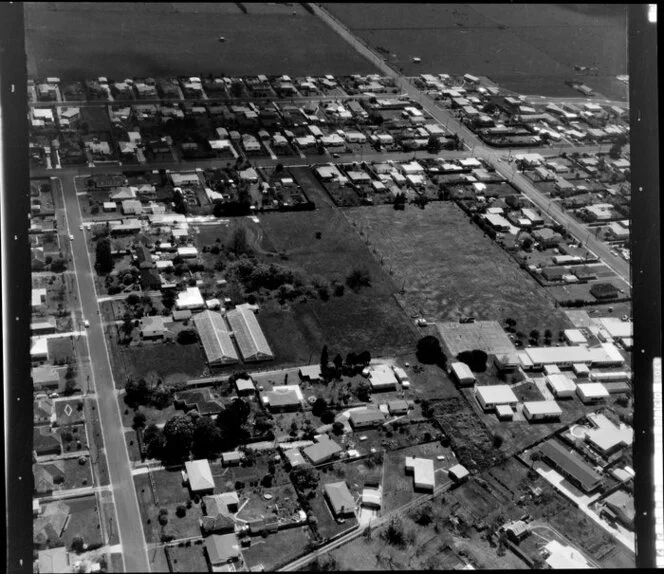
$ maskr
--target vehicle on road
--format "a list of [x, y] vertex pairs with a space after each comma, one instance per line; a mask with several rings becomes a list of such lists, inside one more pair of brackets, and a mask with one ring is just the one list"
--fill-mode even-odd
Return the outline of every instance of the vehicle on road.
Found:
[[85, 318], [84, 323], [85, 328], [89, 328], [90, 326], [90, 324], [88, 320], [86, 319]]
[[332, 157], [336, 159], [340, 158], [340, 155], [338, 153], [334, 153], [333, 152]]
[[427, 320], [423, 318], [419, 318], [418, 320], [417, 318], [417, 325], [421, 327], [427, 326], [428, 325]]
[[71, 234], [69, 235], [69, 239], [73, 241], [74, 240], [74, 236], [75, 235]]
[[49, 394], [49, 398], [58, 398], [59, 396], [60, 395], [56, 392], [52, 392], [54, 393]]
[[84, 227], [82, 223], [79, 227], [79, 230], [83, 231]]

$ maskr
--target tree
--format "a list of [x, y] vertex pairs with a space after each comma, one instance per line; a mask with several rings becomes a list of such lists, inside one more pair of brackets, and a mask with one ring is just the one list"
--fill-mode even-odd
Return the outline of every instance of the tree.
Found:
[[457, 355], [457, 359], [467, 365], [474, 372], [486, 372], [486, 365], [488, 357], [487, 353], [481, 350], [473, 350], [471, 351], [463, 351]]
[[293, 438], [294, 437], [297, 435], [298, 427], [296, 420], [291, 423], [290, 430], [290, 434]]
[[65, 396], [69, 396], [75, 393], [78, 387], [77, 386], [75, 379], [71, 378], [67, 379], [65, 383], [65, 387], [63, 392]]
[[344, 424], [338, 421], [337, 421], [333, 423], [332, 428], [332, 432], [336, 435], [338, 436], [344, 433], [345, 428]]
[[141, 412], [138, 412], [134, 415], [133, 420], [133, 429], [137, 429], [145, 427], [145, 424], [147, 419], [145, 414]]
[[177, 337], [177, 341], [179, 344], [186, 345], [195, 343], [198, 339], [198, 335], [195, 329], [184, 329], [179, 331]]
[[274, 424], [272, 417], [267, 412], [260, 411], [255, 415], [253, 424], [254, 428], [258, 434], [264, 434], [272, 431]]
[[420, 339], [417, 344], [416, 354], [418, 361], [424, 364], [435, 364], [444, 369], [447, 359], [443, 352], [438, 339], [431, 334]]
[[145, 379], [143, 377], [137, 381], [130, 379], [127, 382], [125, 386], [125, 395], [124, 399], [126, 404], [131, 407], [135, 408], [140, 405], [147, 405], [151, 393], [149, 388]]
[[391, 545], [398, 546], [403, 546], [405, 543], [404, 528], [402, 520], [398, 517], [393, 517], [390, 521], [387, 527], [382, 534], [383, 539]]
[[318, 485], [319, 479], [319, 472], [310, 465], [304, 464], [293, 469], [290, 473], [291, 480], [296, 489], [303, 491], [314, 489]]
[[216, 454], [219, 450], [221, 439], [221, 430], [209, 417], [201, 416], [194, 423], [192, 451], [197, 458], [210, 458]]
[[329, 358], [327, 345], [324, 345], [321, 352], [320, 363], [321, 370], [324, 376], [328, 368]]
[[506, 325], [508, 326], [508, 330], [513, 331], [516, 324], [517, 324], [516, 320], [510, 317], [508, 317], [505, 321]]
[[166, 447], [166, 439], [162, 430], [158, 428], [155, 424], [151, 424], [143, 431], [143, 441], [145, 448], [147, 457], [160, 459], [163, 457]]
[[194, 431], [194, 425], [190, 417], [186, 415], [176, 415], [168, 420], [164, 426], [163, 431], [166, 441], [169, 458], [179, 459], [187, 455], [191, 447]]
[[369, 401], [370, 396], [371, 392], [371, 386], [367, 381], [363, 380], [358, 385], [356, 390], [356, 394], [359, 400], [366, 402]]
[[414, 522], [422, 526], [427, 526], [433, 521], [432, 514], [433, 512], [430, 504], [425, 504], [425, 505], [417, 507], [411, 511], [410, 516]]
[[79, 535], [72, 537], [71, 548], [72, 552], [81, 553], [85, 551], [85, 545], [83, 537]]
[[342, 355], [338, 354], [333, 358], [333, 363], [337, 371], [340, 372], [343, 366], [343, 360]]
[[363, 366], [368, 366], [371, 361], [371, 355], [369, 351], [365, 350], [366, 351], [363, 351], [357, 355], [357, 363]]
[[535, 329], [534, 329], [530, 332], [529, 336], [532, 341], [536, 343], [538, 342], [540, 337], [540, 333], [539, 330]]
[[235, 230], [232, 240], [231, 245], [231, 251], [237, 256], [238, 256], [249, 251], [247, 239], [246, 230], [244, 227], [240, 227]]
[[440, 152], [442, 146], [439, 138], [432, 135], [428, 138], [427, 147], [427, 151], [434, 154]]
[[316, 399], [316, 400], [312, 406], [312, 414], [315, 416], [320, 417], [327, 408], [328, 406], [327, 401], [321, 397]]
[[493, 446], [496, 448], [500, 448], [502, 445], [504, 441], [504, 436], [503, 438], [502, 434], [496, 432], [496, 433], [493, 434]]
[[186, 514], [186, 510], [187, 510], [185, 505], [178, 505], [176, 509], [176, 516], [180, 518], [183, 518]]
[[550, 329], [546, 329], [544, 333], [544, 337], [548, 345], [549, 344], [550, 344], [553, 334], [551, 330]]
[[[127, 298], [126, 300], [127, 304], [132, 305], [132, 306], [138, 304], [141, 300], [138, 294], [134, 293], [131, 293]], [[129, 275], [131, 278], [131, 274], [126, 274]], [[134, 281], [129, 281], [132, 282]]]
[[322, 422], [325, 424], [330, 424], [334, 422], [335, 416], [334, 412], [328, 409], [322, 413], [320, 417]]
[[61, 258], [59, 258], [51, 261], [50, 270], [55, 273], [60, 273], [64, 272], [67, 268], [67, 264], [65, 260]]
[[347, 286], [356, 291], [363, 287], [367, 287], [371, 286], [371, 277], [368, 271], [364, 269], [355, 269], [347, 276], [346, 281]]
[[111, 252], [111, 246], [109, 238], [102, 238], [97, 242], [96, 249], [96, 258], [95, 267], [99, 275], [106, 275], [112, 271], [114, 264]]
[[393, 203], [395, 211], [396, 210], [405, 210], [406, 198], [405, 194], [402, 192], [400, 192], [395, 195]]

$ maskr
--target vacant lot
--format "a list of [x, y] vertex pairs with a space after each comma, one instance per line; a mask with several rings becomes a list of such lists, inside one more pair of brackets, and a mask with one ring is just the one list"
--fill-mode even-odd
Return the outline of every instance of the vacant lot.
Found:
[[569, 323], [564, 315], [557, 310], [534, 279], [521, 270], [513, 260], [478, 229], [456, 205], [447, 202], [431, 203], [423, 210], [409, 207], [403, 213], [386, 206], [378, 206], [371, 209], [352, 209], [345, 212], [362, 235], [367, 237], [371, 248], [377, 251], [385, 269], [393, 271], [396, 284], [404, 287], [408, 313], [413, 316], [422, 315], [429, 321], [457, 320], [463, 316], [474, 316], [478, 319], [503, 321], [509, 317], [515, 319], [520, 331], [568, 328]]
[[128, 378], [133, 377], [134, 379], [155, 377], [168, 384], [184, 381], [201, 376], [206, 373], [207, 368], [203, 351], [199, 344], [182, 345], [175, 343], [129, 347], [118, 345], [115, 328], [108, 328], [110, 347], [111, 362], [117, 387], [123, 388]]
[[243, 555], [247, 566], [252, 567], [262, 563], [266, 571], [272, 571], [305, 553], [306, 547], [310, 540], [309, 527], [302, 527], [279, 531], [278, 533], [270, 534], [267, 538], [253, 537], [249, 548], [243, 550]]
[[[604, 95], [624, 99], [627, 94], [614, 75], [627, 73], [626, 21], [625, 5], [558, 5], [420, 4], [384, 4], [379, 11], [369, 4], [325, 4], [326, 8], [375, 49], [382, 53], [393, 66], [409, 75], [424, 73], [474, 74], [487, 76], [507, 88], [521, 92], [556, 96], [577, 94], [563, 82], [576, 77]], [[598, 68], [596, 76], [575, 76], [573, 65], [592, 66]], [[421, 57], [421, 63], [413, 63], [414, 56]]]
[[183, 547], [179, 546], [168, 546], [164, 549], [170, 559], [170, 563], [172, 566], [172, 572], [204, 572], [208, 570], [207, 561], [205, 556], [204, 545], [193, 544], [193, 545]]
[[[185, 505], [190, 498], [189, 490], [182, 484], [182, 477], [179, 470], [174, 471], [162, 470], [147, 474], [135, 475], [134, 480], [143, 522], [144, 531], [148, 542], [158, 542], [163, 534], [172, 535], [177, 539], [189, 537], [200, 536], [199, 520], [202, 515], [199, 505], [193, 504], [182, 518], [176, 516], [176, 510], [179, 505]], [[168, 523], [164, 526], [159, 524], [158, 516], [161, 509], [167, 509]]]
[[[77, 3], [31, 3], [26, 5], [26, 44], [29, 74], [38, 76], [55, 75], [65, 79], [78, 79], [103, 75], [116, 79], [139, 76], [202, 75], [221, 72], [230, 75], [275, 74], [306, 75], [370, 73], [376, 69], [319, 19], [298, 7], [296, 16], [291, 15], [292, 11], [249, 9], [249, 14], [243, 14], [234, 4], [199, 4], [198, 8], [165, 4], [153, 5], [142, 3], [120, 8], [116, 3], [96, 3], [95, 8]], [[224, 43], [217, 41], [221, 33], [227, 38]]]
[[[336, 211], [325, 210], [302, 214], [272, 214], [261, 217], [262, 247], [286, 254], [287, 260], [280, 263], [302, 269], [310, 276], [319, 275], [330, 281], [336, 280], [345, 285], [348, 274], [355, 269], [367, 270], [372, 284], [355, 292], [346, 286], [342, 296], [331, 295], [329, 301], [309, 300], [305, 303], [295, 302], [282, 312], [261, 312], [260, 320], [269, 342], [275, 345], [275, 354], [279, 357], [284, 353], [299, 361], [308, 360], [313, 352], [317, 357], [325, 344], [344, 355], [350, 351], [359, 352], [367, 348], [375, 357], [414, 345], [413, 329], [393, 297], [397, 287], [354, 233], [342, 214]], [[316, 240], [316, 232], [320, 232], [321, 238]]]

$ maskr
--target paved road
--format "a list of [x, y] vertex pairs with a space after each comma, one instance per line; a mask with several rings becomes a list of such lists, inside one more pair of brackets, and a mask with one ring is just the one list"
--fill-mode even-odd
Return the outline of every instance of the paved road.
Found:
[[83, 234], [78, 228], [82, 223], [82, 216], [75, 191], [73, 173], [62, 173], [58, 179], [63, 193], [68, 227], [67, 233], [76, 237], [71, 243], [73, 261], [78, 280], [79, 296], [84, 317], [89, 320], [88, 343], [93, 385], [96, 393], [102, 433], [118, 522], [116, 526], [123, 549], [123, 559], [126, 572], [149, 572], [150, 569], [140, 513], [132, 476], [119, 407], [117, 403], [113, 378], [97, 301], [92, 264], [87, 249]]
[[[377, 66], [383, 74], [394, 77], [404, 92], [422, 105], [425, 110], [441, 123], [463, 138], [467, 145], [472, 147], [474, 156], [484, 159], [492, 163], [498, 172], [513, 183], [521, 191], [539, 208], [546, 212], [563, 224], [576, 239], [582, 242], [599, 257], [631, 286], [629, 263], [612, 253], [609, 247], [595, 238], [584, 225], [578, 222], [554, 204], [549, 199], [521, 174], [517, 173], [515, 166], [497, 161], [507, 152], [487, 147], [474, 133], [461, 123], [448, 111], [437, 106], [435, 101], [421, 92], [404, 77], [389, 66], [384, 60], [356, 38], [346, 27], [318, 5], [312, 4], [313, 9], [320, 18], [327, 23], [363, 55]], [[572, 152], [573, 147], [567, 151]]]
[[294, 571], [308, 564], [326, 553], [347, 543], [363, 534], [368, 527], [377, 528], [387, 523], [394, 517], [402, 515], [412, 509], [431, 500], [449, 489], [453, 483], [449, 480], [435, 487], [433, 493], [416, 498], [398, 508], [391, 511], [366, 525], [362, 526], [306, 555], [282, 567], [277, 571]]

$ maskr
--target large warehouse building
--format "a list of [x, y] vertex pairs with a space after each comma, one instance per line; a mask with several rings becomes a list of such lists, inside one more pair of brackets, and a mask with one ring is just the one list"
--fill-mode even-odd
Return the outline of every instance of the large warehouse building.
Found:
[[232, 330], [244, 361], [248, 362], [274, 359], [274, 355], [271, 350], [255, 315], [253, 311], [245, 307], [239, 307], [227, 313], [227, 318]]
[[220, 314], [216, 312], [208, 310], [195, 315], [193, 318], [194, 324], [199, 334], [201, 340], [208, 364], [214, 366], [229, 364], [238, 362], [238, 355], [225, 322]]
[[531, 347], [524, 350], [527, 361], [522, 366], [526, 369], [541, 369], [546, 365], [556, 365], [560, 367], [571, 367], [575, 364], [585, 364], [589, 366], [599, 367], [618, 366], [624, 364], [624, 359], [615, 345], [611, 343], [603, 343], [599, 347], [588, 347], [583, 345], [556, 347]]

